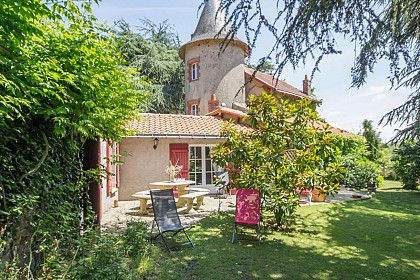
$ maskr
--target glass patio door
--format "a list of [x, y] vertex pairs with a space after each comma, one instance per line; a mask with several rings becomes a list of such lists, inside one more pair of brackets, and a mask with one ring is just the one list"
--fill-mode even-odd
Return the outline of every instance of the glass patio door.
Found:
[[211, 161], [210, 153], [212, 146], [208, 145], [190, 145], [189, 150], [189, 158], [190, 156], [189, 165], [189, 175], [190, 179], [196, 181], [196, 185], [207, 186], [214, 186], [214, 176], [219, 168]]

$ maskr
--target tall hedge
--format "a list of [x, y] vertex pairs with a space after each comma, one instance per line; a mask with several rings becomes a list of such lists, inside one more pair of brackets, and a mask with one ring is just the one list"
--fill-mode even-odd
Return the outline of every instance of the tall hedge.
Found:
[[82, 206], [86, 201], [85, 194], [88, 188], [88, 177], [83, 170], [83, 146], [86, 140], [100, 137], [109, 141], [117, 141], [125, 133], [123, 127], [134, 115], [144, 95], [135, 89], [135, 84], [143, 80], [134, 81], [135, 73], [129, 69], [121, 67], [123, 63], [113, 36], [106, 27], [99, 25], [91, 14], [89, 2], [79, 6], [71, 1], [51, 1], [47, 3], [37, 0], [18, 1], [6, 0], [0, 2], [0, 89], [0, 234], [1, 240], [0, 247], [2, 262], [0, 274], [12, 278], [36, 278], [43, 275], [46, 279], [52, 273], [63, 273], [77, 251], [78, 241], [86, 227], [81, 221]]

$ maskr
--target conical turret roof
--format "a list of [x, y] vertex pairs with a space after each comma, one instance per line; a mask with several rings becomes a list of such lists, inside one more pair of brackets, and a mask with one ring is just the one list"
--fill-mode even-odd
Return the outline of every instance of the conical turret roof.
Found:
[[226, 34], [230, 27], [231, 26], [226, 26], [226, 17], [225, 12], [220, 10], [220, 4], [218, 0], [206, 0], [205, 5], [202, 12], [198, 23], [194, 33], [191, 36], [191, 41], [199, 37], [202, 39], [207, 38], [215, 38], [222, 28], [224, 28], [223, 32], [217, 37], [222, 37]]
[[[184, 59], [185, 55], [185, 48], [186, 46], [199, 41], [216, 40], [224, 40], [227, 34], [231, 27], [227, 23], [226, 15], [224, 11], [220, 9], [220, 0], [205, 0], [205, 4], [195, 31], [191, 36], [191, 40], [185, 44], [180, 48], [179, 53], [180, 57]], [[234, 40], [229, 44], [235, 44], [240, 45], [244, 52], [245, 58], [249, 53], [249, 48], [247, 44], [239, 39], [235, 37]]]

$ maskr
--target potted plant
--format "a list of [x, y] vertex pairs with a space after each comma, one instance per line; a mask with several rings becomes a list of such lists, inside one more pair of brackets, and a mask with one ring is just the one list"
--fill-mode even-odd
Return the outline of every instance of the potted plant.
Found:
[[312, 201], [315, 202], [325, 202], [326, 196], [326, 194], [322, 192], [323, 191], [318, 188], [314, 188], [312, 191]]
[[183, 167], [182, 165], [178, 165], [178, 164], [173, 165], [172, 162], [169, 162], [169, 164], [166, 168], [165, 171], [169, 176], [169, 181], [171, 182], [175, 182], [175, 179], [178, 174], [182, 171]]

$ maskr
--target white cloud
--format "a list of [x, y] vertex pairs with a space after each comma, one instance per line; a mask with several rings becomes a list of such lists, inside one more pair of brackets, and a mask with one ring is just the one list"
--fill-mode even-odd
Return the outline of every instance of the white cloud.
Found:
[[386, 86], [371, 86], [368, 88], [363, 90], [362, 94], [360, 95], [365, 97], [368, 96], [372, 96], [385, 95], [389, 90], [390, 89]]

